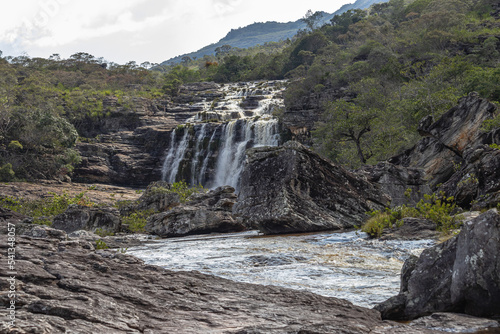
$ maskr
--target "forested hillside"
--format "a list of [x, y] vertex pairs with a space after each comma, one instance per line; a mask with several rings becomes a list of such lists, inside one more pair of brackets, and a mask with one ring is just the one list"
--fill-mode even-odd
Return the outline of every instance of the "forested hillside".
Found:
[[[183, 59], [188, 58], [196, 59], [215, 55], [217, 49], [225, 46], [229, 46], [233, 48], [249, 48], [270, 43], [279, 43], [288, 39], [292, 39], [299, 31], [304, 29], [308, 26], [302, 19], [292, 22], [264, 22], [254, 23], [247, 26], [236, 29], [232, 29], [224, 38], [197, 51], [172, 58], [162, 63], [162, 65], [170, 65], [180, 63]], [[353, 3], [344, 5], [332, 14], [324, 12], [316, 13], [319, 25], [329, 22], [333, 16], [341, 14], [352, 9], [365, 9], [375, 3], [385, 2], [389, 0], [357, 0]]]
[[[70, 173], [79, 160], [78, 152], [73, 148], [77, 140], [89, 140], [88, 124], [97, 119], [112, 118], [117, 111], [134, 114], [134, 100], [139, 98], [168, 100], [177, 94], [182, 83], [202, 81], [231, 82], [264, 79], [289, 79], [289, 86], [285, 94], [286, 110], [298, 110], [314, 104], [319, 113], [312, 138], [316, 150], [334, 161], [351, 166], [380, 161], [412, 145], [416, 139], [418, 122], [426, 115], [438, 116], [455, 104], [460, 97], [474, 90], [494, 102], [500, 101], [500, 7], [494, 0], [392, 0], [386, 3], [376, 4], [366, 11], [352, 10], [333, 17], [329, 23], [317, 28], [314, 15], [305, 21], [308, 28], [292, 40], [280, 43], [272, 43], [247, 49], [219, 48], [216, 56], [193, 60], [187, 59], [177, 66], [163, 66], [150, 70], [150, 64], [128, 63], [124, 65], [109, 63], [86, 53], [79, 53], [62, 60], [56, 55], [46, 59], [21, 56], [0, 58], [0, 180], [51, 178]], [[485, 128], [499, 126], [499, 117], [495, 121], [485, 124]], [[117, 102], [111, 105], [105, 102], [111, 97]]]

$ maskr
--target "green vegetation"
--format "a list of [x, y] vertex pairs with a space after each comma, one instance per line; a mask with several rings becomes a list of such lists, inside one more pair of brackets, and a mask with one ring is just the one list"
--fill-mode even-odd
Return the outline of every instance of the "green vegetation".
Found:
[[206, 192], [202, 185], [191, 187], [183, 180], [171, 184], [169, 188], [157, 185], [150, 188], [148, 193], [150, 197], [158, 194], [171, 193], [178, 193], [181, 203], [185, 203], [191, 195], [197, 193]]
[[22, 214], [34, 218], [34, 223], [47, 225], [51, 226], [52, 222], [51, 221], [53, 217], [66, 211], [69, 206], [74, 204], [82, 206], [87, 206], [91, 207], [96, 205], [86, 196], [84, 191], [72, 197], [65, 193], [61, 195], [54, 193], [48, 193], [49, 197], [37, 200], [21, 199], [9, 196], [0, 198], [0, 206]]
[[110, 249], [109, 248], [105, 242], [101, 239], [97, 239], [99, 240], [96, 240], [96, 244], [95, 246], [96, 250], [106, 249]]
[[459, 228], [462, 223], [463, 217], [460, 215], [453, 215], [457, 208], [453, 197], [445, 197], [443, 193], [438, 194], [424, 195], [424, 199], [420, 200], [415, 207], [409, 207], [405, 205], [391, 209], [388, 208], [384, 211], [375, 211], [371, 212], [372, 217], [361, 227], [362, 231], [367, 233], [374, 237], [380, 237], [385, 227], [386, 228], [401, 227], [403, 223], [402, 219], [409, 217], [428, 219], [436, 224], [436, 229], [444, 234], [450, 234], [452, 230]]
[[[421, 118], [428, 115], [438, 117], [455, 104], [459, 98], [473, 91], [493, 101], [500, 101], [500, 27], [498, 17], [492, 16], [494, 0], [392, 0], [374, 5], [367, 10], [350, 10], [334, 17], [318, 28], [318, 15], [309, 11], [301, 22], [304, 29], [292, 38], [245, 48], [232, 45], [231, 39], [216, 47], [214, 56], [186, 57], [177, 65], [137, 64], [133, 61], [121, 66], [83, 52], [77, 53], [64, 60], [55, 54], [48, 59], [23, 57], [0, 57], [0, 181], [60, 178], [70, 175], [81, 159], [74, 149], [77, 140], [92, 141], [101, 131], [105, 119], [125, 115], [133, 121], [141, 99], [175, 99], [182, 84], [199, 81], [229, 82], [268, 79], [291, 79], [284, 95], [287, 110], [307, 107], [323, 113], [313, 133], [314, 149], [338, 163], [354, 167], [363, 163], [376, 163], [414, 144], [419, 137], [415, 131]], [[500, 126], [498, 118], [484, 124], [485, 131]], [[227, 35], [241, 39], [246, 32], [235, 31]], [[262, 25], [256, 24], [250, 28], [258, 31]]]
[[122, 216], [122, 224], [127, 225], [129, 230], [134, 233], [144, 233], [148, 217], [158, 212], [154, 210], [140, 210], [131, 213], [125, 216]]

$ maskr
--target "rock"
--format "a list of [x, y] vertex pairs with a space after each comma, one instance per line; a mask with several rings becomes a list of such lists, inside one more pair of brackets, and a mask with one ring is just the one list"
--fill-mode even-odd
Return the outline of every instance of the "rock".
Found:
[[482, 317], [500, 317], [500, 273], [498, 269], [500, 265], [500, 216], [495, 208], [465, 223], [459, 235], [443, 243], [423, 251], [417, 262], [406, 265], [402, 277], [402, 287], [399, 295], [375, 307], [382, 313], [383, 318], [396, 319], [412, 319], [438, 312], [457, 312]]
[[136, 211], [141, 211], [145, 210], [153, 212], [159, 212], [166, 211], [180, 204], [180, 198], [178, 193], [168, 191], [171, 187], [170, 183], [163, 181], [156, 181], [149, 184], [145, 191], [141, 196], [141, 197], [129, 205], [125, 205], [120, 208], [120, 213], [123, 215]]
[[385, 228], [382, 233], [381, 240], [392, 240], [396, 239], [401, 240], [410, 240], [433, 239], [438, 239], [441, 233], [436, 230], [437, 227], [435, 223], [427, 219], [415, 218], [404, 218], [401, 227]]
[[496, 206], [500, 201], [500, 150], [491, 148], [485, 145], [481, 145], [470, 149], [466, 152], [464, 165], [445, 183], [437, 190], [444, 191], [447, 196], [453, 196], [460, 207], [476, 210], [481, 210]]
[[238, 219], [232, 213], [232, 207], [237, 198], [232, 187], [226, 186], [212, 190], [207, 193], [201, 193], [192, 195], [187, 203], [176, 207], [170, 210], [149, 217], [145, 228], [147, 232], [163, 237], [174, 237], [195, 234], [218, 233], [237, 232], [245, 230], [247, 227]]
[[71, 205], [65, 212], [54, 217], [52, 227], [70, 233], [79, 230], [88, 230], [94, 232], [98, 229], [111, 233], [115, 233], [120, 231], [121, 224], [118, 210], [110, 207], [102, 207], [96, 208], [84, 206]]
[[116, 235], [103, 237], [91, 232], [83, 230], [79, 230], [68, 234], [68, 238], [71, 240], [82, 240], [90, 243], [94, 246], [98, 240], [103, 241], [108, 248], [113, 249], [121, 249], [123, 250], [130, 247], [133, 247], [142, 245], [153, 240], [153, 236], [142, 234], [126, 234], [120, 233]]
[[392, 164], [388, 162], [382, 162], [374, 166], [364, 166], [357, 172], [365, 174], [369, 182], [376, 183], [380, 185], [382, 192], [391, 198], [390, 206], [395, 207], [403, 205], [413, 206], [421, 200], [425, 194], [429, 194], [432, 192], [425, 180], [422, 170], [415, 168], [405, 167]]
[[[3, 321], [0, 325], [0, 332], [23, 333], [128, 333], [353, 333], [433, 333], [428, 330], [382, 321], [377, 311], [356, 306], [347, 301], [284, 288], [232, 282], [228, 280], [195, 272], [172, 272], [159, 267], [143, 264], [141, 260], [123, 253], [106, 250], [94, 251], [89, 243], [85, 241], [29, 238], [20, 236], [17, 241], [16, 280], [16, 315], [15, 328], [9, 330], [9, 322]], [[7, 274], [3, 269], [0, 273], [0, 307], [5, 308], [9, 303]], [[6, 243], [0, 243], [0, 252], [6, 253]]]
[[485, 120], [492, 118], [496, 109], [495, 105], [479, 97], [477, 93], [471, 93], [466, 97], [460, 99], [458, 104], [440, 117], [437, 121], [431, 124], [432, 118], [428, 117], [422, 120], [419, 126], [419, 132], [424, 136], [416, 146], [397, 156], [389, 159], [389, 162], [407, 167], [423, 168], [426, 179], [433, 190], [437, 185], [446, 182], [455, 172], [456, 168], [464, 162], [464, 152], [469, 145], [477, 143], [482, 135], [480, 128]]
[[470, 333], [477, 332], [481, 330], [496, 328], [500, 327], [500, 323], [497, 321], [489, 319], [475, 317], [467, 315], [451, 313], [435, 313], [430, 316], [420, 318], [411, 322], [410, 326], [416, 326], [443, 332], [462, 333]]
[[495, 209], [489, 211], [475, 219], [467, 222], [458, 236], [456, 258], [453, 267], [453, 278], [451, 284], [451, 301], [456, 305], [462, 305], [464, 313], [479, 316], [500, 316], [500, 216]]
[[242, 171], [239, 198], [233, 209], [234, 213], [241, 216], [244, 220], [266, 234], [304, 232], [345, 229], [360, 225], [365, 220], [367, 211], [383, 208], [390, 201], [379, 189], [362, 177], [349, 172], [342, 167], [333, 164], [296, 142], [288, 142], [281, 147], [266, 147], [254, 148], [247, 151], [247, 160]]

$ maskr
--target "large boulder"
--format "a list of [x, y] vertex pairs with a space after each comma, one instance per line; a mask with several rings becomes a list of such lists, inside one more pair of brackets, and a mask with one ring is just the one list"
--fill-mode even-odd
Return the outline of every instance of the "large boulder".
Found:
[[436, 312], [456, 312], [485, 317], [500, 317], [500, 270], [500, 216], [495, 208], [476, 218], [465, 223], [459, 235], [443, 243], [424, 251], [418, 259], [412, 258], [403, 266], [401, 289], [399, 295], [390, 299], [376, 307], [385, 319], [411, 319], [427, 315]]
[[118, 210], [110, 207], [91, 207], [75, 205], [71, 205], [65, 212], [54, 217], [52, 227], [70, 233], [80, 230], [85, 230], [95, 232], [98, 230], [109, 233], [115, 233], [120, 231], [121, 227], [121, 223]]
[[444, 191], [447, 196], [453, 196], [458, 204], [464, 208], [471, 208], [474, 210], [481, 210], [493, 207], [500, 202], [500, 150], [492, 148], [487, 145], [478, 145], [467, 150], [464, 155], [465, 161], [459, 170], [453, 174], [449, 180], [439, 187], [439, 191]]
[[290, 141], [279, 147], [266, 147], [254, 148], [247, 151], [247, 159], [241, 174], [240, 192], [233, 211], [247, 222], [267, 234], [320, 231], [346, 229], [362, 224], [368, 211], [382, 208], [389, 203], [389, 199], [375, 186], [362, 177], [354, 174], [324, 159], [297, 142]]
[[227, 186], [220, 187], [207, 193], [203, 193], [192, 195], [187, 203], [178, 206], [170, 210], [153, 215], [149, 217], [145, 228], [147, 232], [163, 237], [175, 237], [195, 234], [218, 233], [237, 232], [245, 230], [246, 226], [232, 214], [232, 209], [237, 197], [234, 193], [234, 188]]

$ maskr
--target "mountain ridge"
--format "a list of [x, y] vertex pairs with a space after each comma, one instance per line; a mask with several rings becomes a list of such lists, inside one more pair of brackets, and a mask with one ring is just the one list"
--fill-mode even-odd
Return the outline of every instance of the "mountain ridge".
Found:
[[[215, 43], [210, 44], [196, 51], [174, 57], [161, 63], [160, 65], [174, 65], [182, 61], [184, 57], [197, 58], [201, 58], [205, 55], [215, 55], [215, 49], [224, 45], [229, 45], [236, 48], [247, 48], [269, 42], [276, 42], [290, 38], [296, 35], [299, 30], [306, 28], [306, 24], [300, 19], [295, 21], [285, 22], [270, 21], [264, 22], [256, 22], [241, 28], [231, 29], [224, 38]], [[339, 15], [349, 10], [356, 9], [365, 9], [376, 3], [386, 2], [389, 0], [357, 0], [353, 3], [344, 5], [332, 14], [324, 12], [319, 22], [320, 26], [330, 21], [335, 15]]]

